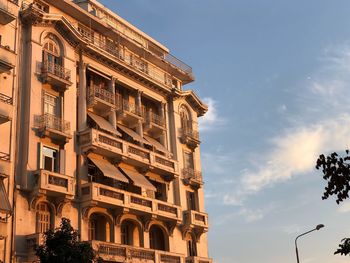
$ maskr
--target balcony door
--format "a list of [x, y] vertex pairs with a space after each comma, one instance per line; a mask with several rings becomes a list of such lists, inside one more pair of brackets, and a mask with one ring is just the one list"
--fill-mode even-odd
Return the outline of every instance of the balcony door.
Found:
[[52, 95], [46, 92], [44, 94], [44, 114], [47, 114], [60, 118], [61, 116], [60, 97]]

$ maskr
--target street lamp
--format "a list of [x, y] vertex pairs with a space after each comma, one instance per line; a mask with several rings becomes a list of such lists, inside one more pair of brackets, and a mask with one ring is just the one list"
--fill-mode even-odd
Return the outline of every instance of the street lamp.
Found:
[[299, 263], [299, 257], [298, 252], [297, 241], [299, 237], [303, 236], [312, 232], [316, 230], [319, 230], [325, 226], [322, 224], [318, 224], [315, 228], [302, 234], [300, 234], [300, 235], [296, 237], [295, 242], [296, 255], [297, 259], [297, 263]]

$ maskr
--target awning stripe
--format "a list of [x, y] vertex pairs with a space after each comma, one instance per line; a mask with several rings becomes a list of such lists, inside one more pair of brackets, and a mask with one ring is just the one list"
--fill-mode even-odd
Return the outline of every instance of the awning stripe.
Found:
[[5, 213], [7, 214], [11, 214], [12, 212], [11, 205], [8, 198], [4, 184], [3, 179], [0, 179], [0, 211]]
[[129, 181], [120, 171], [120, 170], [109, 162], [105, 160], [96, 158], [89, 156], [88, 158], [99, 168], [104, 175], [105, 176], [122, 182], [129, 183]]
[[139, 187], [144, 188], [148, 190], [154, 191], [158, 190], [146, 179], [146, 177], [139, 173], [135, 171], [119, 167], [119, 169], [120, 169], [133, 181], [134, 185]]
[[88, 111], [88, 116], [103, 130], [116, 135], [119, 136], [121, 136], [121, 133], [116, 130], [107, 120], [93, 113], [89, 112]]

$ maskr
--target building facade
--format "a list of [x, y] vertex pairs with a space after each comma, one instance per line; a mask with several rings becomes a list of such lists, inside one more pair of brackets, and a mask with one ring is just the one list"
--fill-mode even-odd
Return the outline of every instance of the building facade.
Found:
[[198, 129], [198, 118], [208, 110], [194, 92], [183, 87], [194, 80], [191, 68], [171, 55], [167, 48], [94, 0], [66, 0], [18, 1], [0, 0], [0, 85], [1, 134], [0, 153], [0, 217], [0, 260], [7, 262], [33, 262], [35, 258], [33, 246], [42, 242], [42, 233], [58, 226], [63, 217], [70, 219], [73, 227], [79, 231], [81, 239], [90, 241], [97, 253], [106, 262], [160, 262], [209, 263], [207, 241], [208, 217], [205, 212]]

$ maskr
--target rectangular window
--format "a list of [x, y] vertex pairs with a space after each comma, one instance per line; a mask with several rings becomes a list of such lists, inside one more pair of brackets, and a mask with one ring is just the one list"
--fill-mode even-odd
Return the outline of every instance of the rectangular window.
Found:
[[184, 168], [188, 168], [193, 170], [194, 168], [193, 153], [191, 152], [184, 152]]
[[193, 192], [187, 191], [186, 194], [187, 202], [187, 206], [189, 210], [195, 210], [195, 211], [197, 210], [196, 201], [196, 196], [195, 192]]
[[59, 171], [59, 154], [58, 150], [43, 146], [42, 149], [42, 169], [58, 173]]
[[59, 97], [52, 95], [46, 92], [44, 94], [44, 112], [45, 114], [49, 114], [58, 117], [60, 117], [60, 101]]

